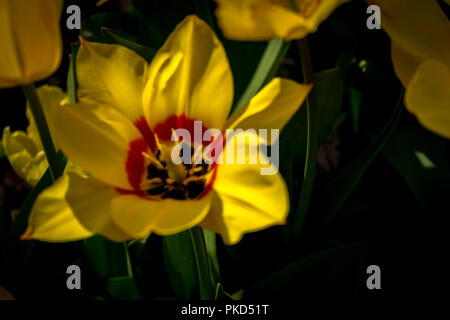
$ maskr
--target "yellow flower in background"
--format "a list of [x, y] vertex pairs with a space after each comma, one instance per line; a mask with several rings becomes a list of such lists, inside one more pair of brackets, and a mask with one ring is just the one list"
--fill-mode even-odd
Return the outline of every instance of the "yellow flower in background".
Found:
[[63, 5], [63, 1], [59, 0], [41, 0], [37, 1], [21, 0], [0, 0], [0, 36], [2, 43], [0, 47], [0, 88], [9, 87], [30, 83], [43, 79], [51, 75], [58, 67], [60, 63], [62, 54], [62, 43], [59, 23]]
[[[173, 129], [183, 128], [192, 132], [195, 119], [202, 121], [203, 129], [214, 128], [222, 131], [228, 128], [281, 129], [300, 106], [312, 87], [301, 85], [293, 81], [277, 78], [265, 86], [237, 115], [227, 120], [233, 101], [233, 79], [224, 48], [208, 25], [195, 16], [189, 16], [179, 24], [156, 55], [150, 65], [133, 51], [121, 46], [83, 41], [77, 56], [77, 74], [79, 103], [65, 105], [56, 109], [53, 122], [56, 141], [67, 156], [89, 174], [68, 173], [40, 195], [31, 212], [26, 238], [38, 238], [45, 241], [67, 241], [67, 234], [81, 238], [93, 233], [102, 235], [114, 241], [121, 241], [148, 236], [152, 232], [162, 235], [169, 235], [199, 225], [220, 234], [227, 244], [237, 243], [245, 233], [256, 231], [285, 222], [289, 207], [287, 190], [280, 174], [261, 175], [260, 169], [274, 164], [263, 164], [262, 153], [257, 164], [174, 164], [168, 155], [181, 142], [171, 141]], [[244, 143], [251, 146], [256, 141], [243, 139]], [[66, 200], [70, 209], [61, 205], [61, 198]], [[68, 226], [79, 222], [82, 227], [69, 228]], [[244, 133], [227, 136], [227, 141]], [[226, 153], [227, 142], [222, 153]]]
[[[5, 127], [2, 136], [2, 142], [5, 153], [12, 167], [17, 174], [31, 186], [35, 185], [43, 175], [48, 166], [48, 164], [36, 125], [28, 104], [26, 112], [29, 123], [26, 132], [18, 130], [12, 133], [9, 127]], [[37, 92], [42, 105], [45, 117], [51, 124], [51, 115], [55, 107], [62, 103], [67, 96], [59, 87], [45, 85], [37, 89]]]
[[405, 104], [408, 110], [415, 115], [421, 124], [429, 130], [446, 138], [450, 138], [450, 22], [435, 0], [422, 1], [418, 0], [372, 0], [368, 3], [380, 6], [382, 26], [392, 39], [392, 58], [396, 74], [406, 88]]
[[311, 33], [315, 32], [320, 24], [340, 5], [351, 0], [217, 0], [218, 6], [216, 13], [220, 27], [226, 37], [234, 40], [251, 41], [268, 40], [274, 38], [283, 38], [286, 40], [290, 40], [302, 38]]

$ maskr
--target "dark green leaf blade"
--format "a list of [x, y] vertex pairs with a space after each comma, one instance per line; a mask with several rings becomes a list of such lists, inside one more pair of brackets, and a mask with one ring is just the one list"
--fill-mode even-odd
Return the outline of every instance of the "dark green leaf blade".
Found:
[[319, 229], [323, 230], [333, 218], [346, 200], [356, 187], [365, 171], [380, 152], [394, 131], [398, 123], [404, 107], [402, 102], [403, 100], [403, 90], [402, 91], [398, 103], [386, 126], [380, 131], [371, 144], [360, 153], [329, 183], [320, 189], [320, 198], [314, 204], [314, 209], [319, 219]]
[[403, 177], [424, 207], [428, 209], [439, 209], [444, 207], [446, 202], [450, 197], [450, 165], [447, 145], [448, 141], [428, 131], [424, 128], [409, 114], [405, 113], [401, 120], [399, 125], [386, 145], [383, 150], [383, 155], [397, 170]]
[[363, 271], [363, 267], [365, 247], [364, 243], [359, 242], [351, 244], [344, 245], [321, 251], [311, 254], [291, 263], [248, 288], [244, 289], [244, 299], [290, 299], [302, 297], [314, 297], [316, 298], [344, 296], [355, 296], [360, 286], [360, 278]]
[[[290, 224], [288, 228], [291, 236], [298, 237], [303, 226], [309, 206], [309, 203], [314, 183], [316, 160], [319, 147], [326, 139], [332, 130], [333, 126], [341, 111], [343, 98], [344, 88], [342, 73], [337, 69], [332, 69], [317, 73], [314, 77], [314, 87], [312, 92], [309, 118], [310, 124], [310, 134], [308, 154], [304, 154], [309, 158], [308, 168], [311, 172], [305, 173], [300, 200], [294, 214], [290, 216]], [[299, 132], [303, 132], [305, 137], [307, 136], [307, 121], [308, 123], [307, 109], [295, 116], [296, 122], [289, 128], [292, 139], [289, 144], [298, 149], [307, 150], [307, 144], [306, 137], [303, 141], [298, 138]], [[305, 144], [297, 143], [294, 141], [299, 141]]]
[[211, 280], [208, 255], [202, 232], [200, 227], [194, 227], [194, 228], [174, 235], [163, 237], [163, 249], [164, 259], [171, 283], [176, 295], [177, 299], [213, 299], [213, 293], [215, 288], [212, 288], [210, 278]]

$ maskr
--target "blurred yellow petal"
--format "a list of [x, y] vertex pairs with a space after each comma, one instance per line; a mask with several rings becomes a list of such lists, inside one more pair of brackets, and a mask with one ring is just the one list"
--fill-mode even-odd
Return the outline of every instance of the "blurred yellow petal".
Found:
[[93, 235], [90, 231], [86, 230], [79, 222], [66, 202], [65, 197], [69, 183], [69, 179], [67, 175], [63, 175], [51, 186], [43, 191], [36, 200], [31, 211], [28, 222], [28, 229], [21, 239], [34, 239], [49, 242], [60, 242], [75, 241], [87, 238]]
[[[55, 86], [43, 85], [37, 89], [37, 93], [46, 119], [49, 126], [50, 133], [54, 132], [53, 131], [52, 124], [53, 124], [52, 117], [54, 109], [62, 103], [62, 101], [68, 96], [60, 88]], [[28, 136], [32, 139], [39, 150], [43, 150], [42, 144], [40, 138], [38, 130], [33, 117], [30, 110], [29, 103], [27, 103], [26, 113], [29, 124], [27, 128], [27, 132]], [[54, 146], [57, 148], [59, 146]]]
[[248, 105], [228, 119], [226, 127], [228, 128], [253, 129], [257, 130], [262, 129], [267, 129], [270, 137], [270, 129], [277, 129], [282, 130], [286, 124], [303, 103], [312, 88], [312, 85], [303, 85], [299, 84], [294, 81], [280, 78], [275, 78], [258, 92], [251, 100]]
[[91, 105], [84, 103], [78, 103], [61, 106], [55, 110], [53, 127], [55, 132], [55, 141], [72, 162], [102, 181], [111, 185], [125, 189], [132, 189], [127, 175], [126, 166], [130, 141], [137, 139], [142, 137], [136, 127], [124, 116], [115, 109], [101, 105]]
[[288, 8], [273, 4], [267, 0], [258, 1], [252, 0], [219, 0], [216, 13], [220, 27], [226, 37], [231, 39], [244, 41], [247, 40], [252, 41], [267, 40], [272, 38], [281, 37], [287, 39], [298, 37], [304, 37], [307, 33], [304, 27], [305, 20], [298, 14]]
[[188, 16], [181, 22], [171, 34], [163, 46], [157, 53], [150, 67], [149, 76], [143, 97], [144, 109], [151, 128], [164, 121], [170, 116], [183, 114], [189, 118], [202, 121], [206, 127], [221, 129], [230, 110], [233, 98], [233, 81], [231, 72], [224, 48], [209, 26], [203, 21], [195, 16]]
[[[220, 233], [225, 243], [231, 245], [239, 242], [245, 233], [258, 231], [276, 225], [281, 225], [285, 223], [289, 208], [289, 200], [287, 188], [281, 176], [273, 164], [267, 165], [260, 160], [254, 164], [250, 164], [247, 160], [246, 164], [219, 164], [217, 168], [217, 176], [213, 186], [212, 207], [210, 212], [201, 225], [206, 228], [215, 232]], [[274, 174], [268, 175], [261, 174], [261, 168], [271, 168]], [[249, 139], [246, 143], [249, 147], [255, 140]], [[230, 147], [227, 142], [224, 153]], [[259, 154], [260, 159], [263, 155]]]
[[43, 151], [38, 149], [33, 140], [23, 131], [16, 131], [11, 133], [9, 127], [5, 127], [3, 132], [2, 141], [5, 153], [11, 165], [15, 172], [31, 186], [34, 186], [42, 176], [48, 166], [47, 160]]
[[78, 96], [81, 102], [85, 102], [93, 104], [104, 104], [117, 109], [133, 123], [143, 113], [141, 96], [145, 83], [148, 66], [147, 62], [143, 58], [133, 51], [125, 47], [119, 45], [96, 43], [82, 40], [80, 48], [77, 56], [77, 65], [76, 69], [78, 84]]
[[[402, 70], [397, 74], [406, 88], [410, 80], [414, 73], [410, 70], [415, 70], [424, 61], [430, 59], [439, 60], [450, 67], [450, 22], [435, 0], [421, 1], [399, 0], [368, 0], [369, 3], [380, 6], [381, 12], [381, 20], [383, 28], [389, 35], [392, 40], [393, 46], [397, 47], [393, 52], [393, 61], [396, 71]], [[405, 59], [406, 54], [410, 56]], [[409, 63], [409, 67], [404, 65]]]
[[113, 200], [122, 195], [116, 189], [105, 184], [93, 178], [83, 177], [72, 173], [68, 173], [68, 181], [66, 195], [66, 200], [78, 220], [82, 226], [93, 233], [101, 235], [113, 241], [120, 242], [132, 239], [134, 237], [127, 233], [116, 225], [112, 217], [112, 206]]
[[62, 54], [62, 43], [60, 31], [60, 19], [63, 5], [63, 1], [59, 0], [42, 0], [38, 1], [18, 0], [2, 0], [0, 3], [0, 37], [2, 41], [0, 48], [0, 87], [11, 87], [32, 82], [43, 79], [51, 75], [58, 67], [60, 63]]
[[441, 62], [436, 60], [429, 60], [420, 65], [410, 82], [407, 90], [405, 102], [408, 110], [414, 114], [422, 124], [426, 128], [444, 137], [450, 139], [450, 68]]
[[303, 12], [303, 16], [305, 16], [306, 24], [309, 33], [312, 33], [316, 31], [322, 22], [326, 20], [338, 7], [345, 3], [351, 0], [296, 0], [298, 9], [299, 7], [301, 12]]
[[316, 31], [319, 25], [340, 5], [351, 0], [295, 0], [296, 9], [292, 8], [288, 0], [218, 0], [218, 8], [216, 12], [219, 24], [225, 36], [230, 39], [255, 41], [262, 40], [268, 40], [272, 38], [283, 38], [287, 40], [299, 39], [304, 37], [308, 34]]

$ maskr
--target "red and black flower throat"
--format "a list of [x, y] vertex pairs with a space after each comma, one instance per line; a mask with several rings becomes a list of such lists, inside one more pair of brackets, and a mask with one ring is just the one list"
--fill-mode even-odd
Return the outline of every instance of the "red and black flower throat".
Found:
[[[174, 115], [159, 123], [151, 130], [145, 118], [141, 116], [134, 124], [142, 134], [142, 138], [135, 139], [130, 142], [126, 164], [126, 170], [130, 184], [136, 193], [143, 197], [155, 200], [167, 199], [186, 200], [200, 199], [210, 192], [216, 176], [217, 167], [216, 163], [208, 164], [202, 159], [201, 163], [195, 163], [194, 158], [198, 156], [199, 148], [195, 149], [191, 143], [191, 163], [174, 164], [170, 158], [171, 150], [177, 143], [186, 143], [181, 141], [171, 141], [172, 134], [175, 129], [183, 128], [190, 132], [192, 138], [194, 134], [194, 119], [188, 118], [184, 115]], [[202, 135], [208, 128], [202, 125]], [[203, 142], [203, 148], [213, 142]], [[182, 156], [182, 148], [179, 155]]]

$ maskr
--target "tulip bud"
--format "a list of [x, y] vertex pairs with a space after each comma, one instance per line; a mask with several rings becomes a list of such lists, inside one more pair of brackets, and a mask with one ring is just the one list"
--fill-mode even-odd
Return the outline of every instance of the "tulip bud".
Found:
[[10, 87], [25, 84], [44, 79], [53, 73], [58, 67], [61, 61], [62, 49], [62, 43], [59, 24], [63, 3], [61, 0], [0, 0], [0, 38], [2, 41], [0, 48], [0, 88], [5, 87]]

